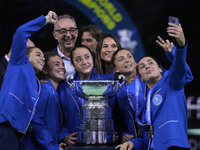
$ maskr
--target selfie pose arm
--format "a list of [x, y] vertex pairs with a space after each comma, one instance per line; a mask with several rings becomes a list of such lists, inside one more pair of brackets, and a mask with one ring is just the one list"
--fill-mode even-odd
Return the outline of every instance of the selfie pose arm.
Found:
[[[160, 36], [156, 37], [159, 39], [155, 41], [159, 46], [163, 48], [167, 57], [170, 62], [172, 62], [174, 58], [175, 52], [177, 51], [178, 47], [184, 47], [181, 45], [186, 44], [186, 40], [182, 29], [181, 26], [178, 26], [174, 25], [177, 28], [176, 31], [177, 36], [176, 34], [177, 45], [175, 45], [167, 39], [165, 42]], [[186, 84], [192, 81], [193, 80], [193, 76], [191, 71], [190, 68], [186, 62], [185, 64], [186, 70], [187, 72], [185, 76], [185, 84]], [[172, 36], [176, 35], [172, 33], [171, 33]]]
[[[193, 76], [189, 67], [186, 62], [187, 47], [188, 43], [185, 38], [183, 31], [183, 30], [180, 24], [179, 25], [179, 26], [169, 23], [170, 26], [167, 29], [168, 35], [175, 38], [177, 42], [177, 48], [174, 46], [175, 47], [174, 52], [173, 52], [176, 57], [172, 60], [172, 64], [173, 63], [176, 65], [172, 65], [172, 73], [174, 77], [173, 78], [174, 86], [182, 88], [185, 84], [192, 81], [193, 80]], [[177, 68], [177, 72], [176, 70]], [[181, 83], [181, 87], [180, 85]]]
[[[46, 19], [43, 15], [19, 27], [16, 31], [13, 37], [13, 40], [11, 56], [7, 69], [1, 91], [1, 95], [0, 100], [1, 100], [0, 107], [1, 112], [0, 121], [1, 122], [9, 121], [12, 127], [20, 132], [25, 134], [27, 130], [34, 112], [36, 107], [34, 107], [37, 102], [40, 92], [40, 88], [39, 84], [36, 79], [35, 72], [33, 66], [30, 62], [28, 57], [26, 55], [26, 51], [27, 47], [26, 45], [27, 41], [31, 34], [39, 30], [46, 24]], [[26, 94], [18, 90], [26, 89]], [[51, 21], [47, 21], [48, 24], [53, 21], [51, 18]], [[13, 75], [14, 72], [14, 77]]]
[[25, 62], [22, 62], [26, 56], [26, 52], [25, 54], [27, 48], [26, 44], [28, 40], [28, 39], [31, 35], [33, 33], [39, 30], [46, 24], [50, 23], [54, 23], [57, 21], [57, 17], [55, 13], [51, 11], [49, 11], [48, 15], [44, 16], [43, 15], [33, 20], [32, 20], [25, 24], [19, 27], [15, 33], [13, 38], [13, 42], [12, 49], [11, 58], [9, 62], [12, 65], [16, 64], [17, 65]]

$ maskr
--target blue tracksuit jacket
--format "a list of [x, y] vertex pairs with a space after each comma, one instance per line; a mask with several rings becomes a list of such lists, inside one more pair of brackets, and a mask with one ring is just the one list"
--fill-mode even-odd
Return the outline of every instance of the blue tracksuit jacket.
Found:
[[10, 60], [7, 68], [2, 87], [0, 93], [0, 122], [9, 122], [11, 125], [13, 127], [20, 132], [26, 134], [26, 132], [33, 116], [35, 109], [35, 107], [38, 101], [40, 92], [40, 84], [37, 80], [34, 69], [30, 62], [28, 57], [26, 55], [26, 51], [27, 47], [26, 44], [28, 39], [32, 33], [37, 31], [41, 29], [46, 23], [46, 17], [42, 16], [25, 24], [19, 27], [16, 31], [13, 38], [12, 51]]
[[[116, 121], [119, 122], [119, 121], [122, 123], [117, 123], [118, 126], [117, 129], [121, 130], [121, 138], [126, 134], [130, 134], [134, 136], [134, 140], [133, 138], [132, 141], [134, 145], [134, 150], [142, 150], [147, 149], [149, 140], [147, 133], [148, 132], [142, 131], [141, 136], [140, 134], [138, 138], [137, 131], [137, 124], [135, 121], [136, 102], [135, 93], [136, 84], [136, 80], [133, 81], [133, 82], [128, 85], [127, 86], [128, 89], [127, 89], [126, 88], [125, 84], [123, 84], [121, 89], [118, 92], [115, 98], [116, 98], [116, 104], [119, 108], [120, 112], [120, 117], [121, 119]], [[145, 102], [144, 93], [143, 88], [144, 90], [145, 83], [140, 80], [140, 77], [139, 79], [139, 89], [138, 104], [138, 108], [140, 108], [143, 102], [144, 103]], [[126, 90], [127, 90], [131, 101], [132, 101], [133, 106], [133, 110], [128, 99], [128, 96]], [[117, 110], [116, 108], [115, 113]]]
[[47, 83], [42, 83], [41, 86], [41, 92], [40, 96], [33, 119], [32, 118], [31, 124], [33, 127], [33, 131], [29, 134], [26, 135], [22, 143], [22, 146], [23, 150], [54, 150], [59, 149], [59, 145], [58, 144], [61, 127], [62, 119], [62, 114], [60, 106], [60, 100], [59, 100], [57, 92], [54, 87], [50, 80], [46, 79], [45, 80], [49, 82]]
[[[151, 118], [154, 136], [153, 140], [154, 150], [161, 150], [159, 149], [166, 150], [172, 146], [176, 146], [186, 148], [190, 148], [187, 138], [187, 109], [186, 100], [184, 92], [184, 85], [193, 79], [193, 76], [188, 76], [188, 65], [186, 64], [186, 60], [187, 44], [183, 49], [174, 51], [174, 58], [172, 62], [170, 69], [164, 72], [162, 78], [154, 86], [152, 90], [151, 99]], [[146, 103], [144, 103], [139, 111], [138, 115], [136, 119], [140, 124], [145, 124], [144, 116], [146, 108]]]

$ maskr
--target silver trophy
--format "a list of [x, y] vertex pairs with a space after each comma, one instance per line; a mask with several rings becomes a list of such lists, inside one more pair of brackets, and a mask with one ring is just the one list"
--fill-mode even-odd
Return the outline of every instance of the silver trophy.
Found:
[[118, 78], [123, 81], [120, 84], [118, 80], [83, 80], [81, 81], [77, 80], [73, 80], [73, 76], [69, 75], [71, 76], [67, 76], [67, 82], [70, 86], [70, 87], [74, 89], [76, 95], [80, 97], [81, 105], [81, 114], [79, 122], [78, 141], [78, 143], [91, 144], [100, 144], [100, 145], [108, 143], [113, 143], [114, 141], [114, 135], [115, 133], [113, 127], [113, 122], [112, 118], [111, 109], [108, 104], [108, 98], [114, 96], [118, 91], [121, 86], [124, 82], [125, 81], [125, 77], [121, 75]]

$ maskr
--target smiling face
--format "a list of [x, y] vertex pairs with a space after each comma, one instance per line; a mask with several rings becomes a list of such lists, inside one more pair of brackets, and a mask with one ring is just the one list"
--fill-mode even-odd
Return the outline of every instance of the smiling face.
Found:
[[44, 61], [45, 61], [44, 55], [42, 51], [38, 48], [34, 47], [36, 48], [32, 48], [32, 49], [28, 56], [29, 58], [29, 60], [32, 65], [34, 69], [36, 74], [42, 71], [43, 68], [45, 63]]
[[68, 30], [66, 34], [67, 35], [60, 35], [62, 34], [58, 31], [54, 31], [53, 33], [54, 37], [58, 42], [59, 44], [59, 48], [60, 48], [62, 52], [66, 49], [72, 49], [75, 45], [78, 35], [78, 30], [76, 25], [74, 21], [68, 18], [64, 18], [59, 20], [58, 21], [55, 26], [55, 30], [63, 30], [63, 29], [65, 30], [76, 29], [74, 34], [70, 34]]
[[145, 57], [141, 59], [138, 63], [138, 69], [141, 79], [145, 81], [146, 82], [152, 81], [156, 83], [162, 78], [161, 71], [162, 73], [162, 69], [158, 66], [157, 62], [152, 58], [150, 57]]
[[135, 71], [136, 67], [136, 63], [134, 58], [132, 54], [127, 50], [123, 49], [124, 50], [120, 50], [115, 56], [115, 59], [114, 63], [116, 67], [115, 66], [115, 71], [118, 72], [120, 72], [120, 74], [124, 74], [122, 75], [133, 73]]
[[87, 31], [83, 32], [81, 39], [81, 44], [87, 46], [91, 51], [96, 52], [96, 47], [98, 42], [97, 41], [94, 37], [92, 37], [91, 33]]
[[78, 49], [77, 47], [75, 51], [73, 51], [73, 65], [77, 71], [79, 75], [80, 79], [85, 79], [89, 78], [90, 75], [94, 66], [93, 63], [93, 59], [91, 54], [88, 49], [83, 47], [79, 47]]
[[65, 75], [66, 71], [62, 58], [58, 56], [51, 56], [48, 61], [44, 68], [43, 69], [43, 73], [50, 81], [58, 83], [63, 80], [65, 79]]
[[106, 37], [103, 41], [102, 45], [101, 50], [100, 56], [103, 61], [110, 62], [113, 54], [118, 48], [116, 43], [113, 38], [109, 37]]

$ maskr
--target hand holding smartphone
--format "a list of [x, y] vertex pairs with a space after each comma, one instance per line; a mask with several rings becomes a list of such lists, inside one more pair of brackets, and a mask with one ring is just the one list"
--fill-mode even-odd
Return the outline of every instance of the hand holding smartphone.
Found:
[[[169, 24], [169, 28], [167, 28], [167, 31], [169, 35], [170, 36], [175, 38], [178, 44], [179, 48], [180, 49], [185, 46], [186, 41], [185, 38], [182, 28], [179, 26], [179, 20], [178, 18], [173, 16], [169, 16], [168, 24], [169, 23], [176, 25], [178, 26], [176, 28], [175, 25], [172, 29]], [[175, 32], [178, 30], [180, 32]]]
[[178, 18], [173, 16], [169, 16], [169, 18], [168, 22], [176, 25], [179, 26], [179, 19]]

